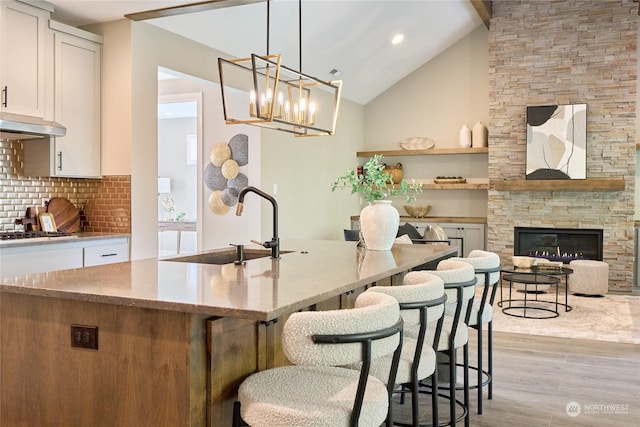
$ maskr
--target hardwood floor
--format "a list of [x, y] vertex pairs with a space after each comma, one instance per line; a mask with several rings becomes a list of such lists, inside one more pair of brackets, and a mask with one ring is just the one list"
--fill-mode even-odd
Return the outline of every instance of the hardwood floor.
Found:
[[[471, 390], [471, 427], [511, 427], [515, 426], [584, 427], [630, 427], [640, 425], [640, 345], [530, 335], [500, 332], [494, 332], [494, 379], [493, 400], [487, 400], [487, 392], [485, 387], [482, 416], [476, 413], [476, 391]], [[422, 406], [425, 410], [423, 421], [430, 422], [430, 397], [425, 395]], [[398, 419], [410, 410], [410, 405], [393, 405]], [[470, 357], [472, 364], [475, 357], [475, 334], [470, 334]], [[445, 401], [439, 406], [441, 422], [449, 417]], [[570, 417], [566, 411], [569, 404], [571, 414], [578, 414]]]

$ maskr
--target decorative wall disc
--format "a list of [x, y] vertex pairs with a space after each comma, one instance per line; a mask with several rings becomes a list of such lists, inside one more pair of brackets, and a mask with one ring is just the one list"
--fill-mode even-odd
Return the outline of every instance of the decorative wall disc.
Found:
[[238, 192], [243, 188], [247, 186], [248, 186], [248, 178], [245, 174], [241, 173], [237, 173], [239, 174], [234, 178], [229, 180], [227, 184], [228, 188], [232, 188], [236, 190]]
[[223, 190], [221, 195], [221, 199], [224, 204], [228, 206], [233, 206], [237, 204], [238, 200], [238, 196], [239, 192], [234, 189], [230, 188], [227, 188]]
[[231, 152], [231, 158], [237, 162], [239, 166], [243, 166], [248, 164], [248, 136], [245, 134], [237, 134], [230, 139], [229, 145]]
[[232, 159], [228, 159], [228, 160], [224, 162], [221, 168], [222, 170], [222, 175], [227, 179], [232, 179], [236, 177], [238, 175], [239, 169], [238, 163], [234, 160]]
[[222, 166], [224, 162], [231, 158], [231, 150], [228, 144], [220, 143], [214, 145], [211, 151], [210, 156], [210, 160], [213, 165], [218, 167]]
[[212, 212], [216, 214], [222, 215], [226, 214], [229, 210], [229, 206], [225, 205], [222, 200], [222, 191], [217, 190], [213, 192], [209, 197], [208, 201], [209, 207]]
[[204, 174], [204, 181], [206, 186], [211, 190], [223, 190], [227, 185], [227, 179], [222, 175], [222, 171], [220, 167], [217, 167], [210, 163], [209, 163], [205, 169]]

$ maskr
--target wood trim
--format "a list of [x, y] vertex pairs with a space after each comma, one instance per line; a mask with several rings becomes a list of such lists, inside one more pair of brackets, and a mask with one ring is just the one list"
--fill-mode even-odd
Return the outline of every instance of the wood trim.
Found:
[[490, 23], [492, 16], [492, 0], [469, 0], [469, 1], [477, 13], [483, 21], [487, 29], [491, 28], [490, 27]]
[[176, 6], [126, 14], [125, 17], [133, 21], [140, 21], [157, 18], [180, 15], [184, 14], [211, 10], [241, 5], [263, 2], [266, 0], [213, 0], [209, 1], [199, 2]]
[[491, 180], [494, 189], [498, 191], [590, 191], [594, 192], [609, 191], [624, 191], [625, 187], [624, 178], [618, 177], [613, 178], [588, 179], [582, 180]]
[[371, 157], [378, 154], [382, 154], [384, 156], [407, 156], [430, 155], [441, 155], [464, 154], [484, 154], [488, 153], [488, 147], [480, 147], [478, 148], [436, 148], [424, 150], [405, 150], [401, 149], [397, 150], [384, 150], [358, 151], [356, 154], [357, 157]]
[[486, 190], [490, 187], [488, 183], [461, 183], [459, 184], [423, 184], [422, 189], [425, 190]]

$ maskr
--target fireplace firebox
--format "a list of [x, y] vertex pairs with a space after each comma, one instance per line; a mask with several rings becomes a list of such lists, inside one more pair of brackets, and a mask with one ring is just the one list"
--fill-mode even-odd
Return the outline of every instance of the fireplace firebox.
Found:
[[514, 255], [537, 257], [567, 263], [575, 259], [603, 260], [603, 229], [576, 229], [521, 227], [514, 227]]

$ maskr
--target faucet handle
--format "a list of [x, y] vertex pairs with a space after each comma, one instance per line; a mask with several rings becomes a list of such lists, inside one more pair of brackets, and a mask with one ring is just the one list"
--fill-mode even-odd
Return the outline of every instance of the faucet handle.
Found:
[[230, 245], [235, 247], [236, 249], [236, 259], [233, 264], [239, 265], [243, 265], [245, 264], [244, 255], [244, 245], [240, 244], [230, 244]]
[[253, 242], [252, 243], [265, 247], [268, 247], [264, 245], [266, 244], [264, 243], [253, 239], [249, 241]]

